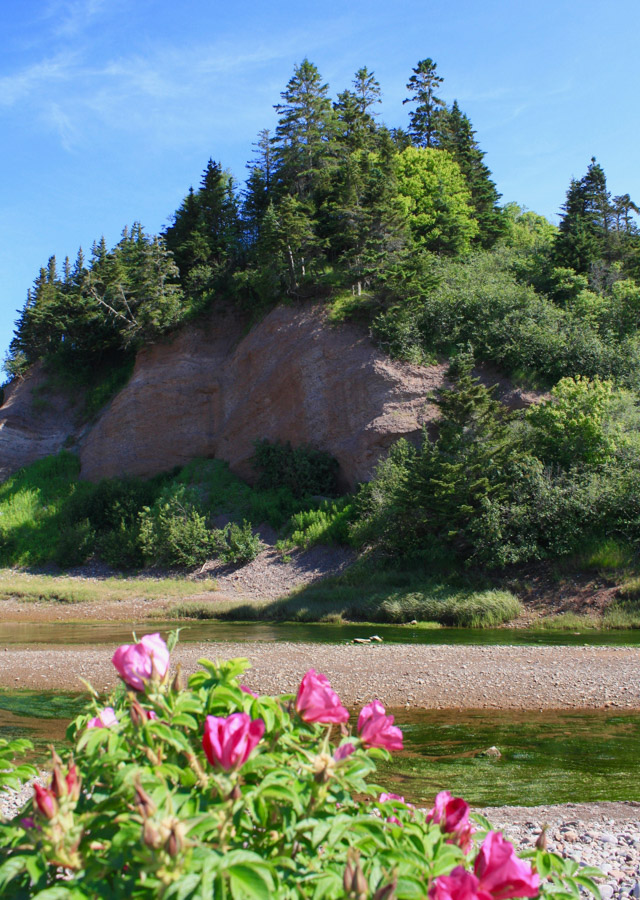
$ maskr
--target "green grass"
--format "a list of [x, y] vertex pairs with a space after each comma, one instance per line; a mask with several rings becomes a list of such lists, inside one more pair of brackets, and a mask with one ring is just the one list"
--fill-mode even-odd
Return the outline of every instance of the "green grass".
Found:
[[590, 630], [596, 630], [602, 626], [602, 618], [594, 615], [583, 615], [567, 612], [552, 616], [547, 616], [536, 621], [533, 627], [537, 629], [552, 631], [563, 631], [572, 632]]
[[33, 575], [8, 571], [0, 571], [0, 600], [16, 599], [31, 602], [44, 601], [71, 604], [93, 601], [103, 602], [118, 601], [137, 598], [152, 599], [164, 599], [181, 598], [217, 590], [217, 583], [210, 579], [198, 581], [176, 578], [153, 579], [149, 578], [109, 578], [102, 580], [90, 581], [64, 576]]
[[596, 543], [579, 556], [576, 561], [579, 568], [604, 572], [615, 572], [627, 569], [634, 561], [634, 550], [630, 545], [611, 538], [605, 538]]
[[640, 628], [640, 602], [626, 602], [617, 599], [612, 605], [605, 609], [601, 615], [591, 614], [577, 614], [569, 612], [553, 616], [548, 616], [536, 621], [532, 627], [552, 631], [580, 632], [598, 630], [627, 630]]
[[406, 623], [415, 620], [438, 625], [465, 627], [494, 627], [509, 622], [521, 612], [520, 602], [508, 591], [482, 588], [430, 576], [419, 569], [412, 571], [387, 570], [373, 566], [369, 560], [354, 566], [343, 575], [310, 585], [275, 601], [258, 604], [237, 603], [183, 604], [173, 609], [171, 613], [189, 618], [207, 618], [231, 621], [252, 621], [329, 622], [358, 621], [374, 623]]
[[93, 488], [86, 483], [78, 482], [79, 460], [66, 450], [55, 456], [46, 457], [20, 470], [0, 485], [0, 561], [5, 564], [25, 566], [42, 563], [53, 558], [59, 539], [64, 520], [64, 509], [75, 492], [88, 492]]

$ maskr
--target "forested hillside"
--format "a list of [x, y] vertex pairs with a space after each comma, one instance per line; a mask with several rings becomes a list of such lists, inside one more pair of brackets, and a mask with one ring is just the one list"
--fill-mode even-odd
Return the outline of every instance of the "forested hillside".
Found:
[[[208, 160], [199, 187], [190, 189], [162, 236], [151, 236], [136, 222], [110, 250], [103, 239], [95, 243], [87, 260], [81, 250], [74, 264], [50, 258], [29, 292], [5, 366], [12, 378], [40, 359], [53, 373], [116, 390], [127, 376], [135, 350], [224, 303], [251, 322], [281, 301], [323, 300], [334, 323], [352, 318], [367, 326], [378, 345], [394, 358], [424, 365], [450, 358], [450, 387], [436, 398], [442, 416], [439, 432], [416, 447], [400, 441], [368, 486], [321, 514], [315, 538], [338, 539], [394, 557], [453, 560], [491, 567], [566, 555], [609, 541], [632, 556], [640, 539], [640, 239], [638, 208], [628, 194], [611, 196], [602, 167], [585, 147], [585, 174], [570, 181], [557, 226], [513, 203], [503, 206], [469, 117], [449, 99], [435, 62], [427, 58], [417, 64], [407, 81], [408, 126], [391, 129], [379, 120], [380, 84], [365, 66], [334, 100], [316, 67], [307, 60], [297, 65], [277, 104], [277, 127], [258, 135], [245, 184], [238, 184], [220, 161]], [[547, 391], [547, 399], [526, 411], [508, 412], [473, 375], [473, 366], [482, 361], [521, 384]], [[173, 516], [206, 515], [193, 499], [173, 503]], [[128, 512], [121, 525], [135, 545], [141, 522]], [[331, 515], [339, 515], [340, 528], [330, 529]]]

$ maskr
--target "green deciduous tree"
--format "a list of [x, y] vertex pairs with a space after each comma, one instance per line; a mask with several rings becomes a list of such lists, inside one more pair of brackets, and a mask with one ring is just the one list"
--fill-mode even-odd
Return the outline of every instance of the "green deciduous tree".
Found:
[[478, 225], [473, 216], [470, 191], [458, 165], [449, 153], [443, 150], [410, 147], [395, 157], [394, 162], [399, 195], [398, 202], [404, 214], [415, 243], [420, 246], [433, 251], [455, 254], [465, 253], [478, 233]]

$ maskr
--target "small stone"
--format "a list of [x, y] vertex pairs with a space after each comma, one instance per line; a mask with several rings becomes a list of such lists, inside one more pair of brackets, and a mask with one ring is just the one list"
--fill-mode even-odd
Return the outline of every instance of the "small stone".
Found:
[[630, 895], [636, 900], [640, 900], [640, 882], [636, 881], [630, 891]]
[[371, 642], [370, 639], [358, 638], [354, 638], [352, 642], [352, 643], [357, 644], [368, 644]]
[[600, 891], [602, 900], [609, 900], [613, 897], [614, 891], [614, 887], [609, 884], [605, 884], [600, 886]]
[[380, 636], [376, 635], [374, 635], [369, 638], [369, 641], [374, 642], [383, 642], [383, 640]]
[[500, 758], [502, 755], [501, 751], [495, 746], [492, 746], [479, 753], [479, 756], [483, 757], [487, 757]]
[[578, 835], [575, 831], [571, 830], [565, 831], [563, 836], [565, 841], [573, 843], [577, 842], [579, 839]]
[[599, 837], [600, 842], [605, 843], [617, 844], [618, 842], [616, 836], [610, 833], [604, 832]]

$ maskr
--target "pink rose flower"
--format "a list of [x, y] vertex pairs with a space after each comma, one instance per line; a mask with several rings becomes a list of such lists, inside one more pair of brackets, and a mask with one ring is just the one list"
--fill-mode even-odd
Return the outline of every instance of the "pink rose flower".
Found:
[[265, 724], [261, 719], [253, 720], [245, 713], [235, 713], [226, 718], [210, 715], [206, 717], [203, 741], [203, 748], [208, 760], [214, 767], [229, 771], [236, 770], [243, 765], [264, 734]]
[[387, 802], [392, 800], [399, 801], [405, 803], [404, 797], [393, 793], [382, 792], [379, 797], [379, 802]]
[[143, 636], [137, 644], [119, 646], [111, 660], [124, 681], [135, 690], [144, 690], [145, 683], [153, 677], [161, 679], [165, 676], [169, 666], [169, 652], [165, 642], [159, 633]]
[[311, 669], [303, 676], [295, 702], [295, 709], [303, 720], [308, 723], [346, 723], [349, 718], [349, 711], [343, 707], [338, 696], [332, 688], [326, 676], [316, 673], [315, 669]]
[[493, 900], [507, 900], [507, 898], [536, 897], [539, 892], [539, 875], [533, 871], [530, 863], [518, 857], [512, 844], [504, 839], [500, 832], [489, 832], [482, 845], [474, 863], [474, 871], [482, 891], [490, 893]]
[[113, 708], [107, 707], [100, 712], [98, 716], [91, 718], [87, 724], [87, 728], [110, 728], [118, 722]]
[[347, 743], [342, 745], [336, 749], [333, 755], [335, 761], [340, 761], [345, 759], [349, 756], [354, 752], [356, 748], [354, 744], [350, 743]]
[[429, 900], [492, 900], [491, 895], [480, 888], [477, 877], [459, 865], [451, 871], [450, 876], [440, 876], [436, 879], [429, 892]]
[[441, 791], [435, 798], [434, 807], [427, 813], [426, 821], [439, 824], [443, 833], [452, 835], [451, 843], [457, 843], [465, 853], [471, 849], [472, 843], [472, 836], [475, 832], [474, 826], [469, 822], [470, 807], [462, 798], [453, 798], [449, 791]]
[[358, 732], [362, 741], [366, 746], [383, 748], [390, 751], [403, 750], [403, 736], [399, 727], [393, 725], [394, 717], [385, 713], [385, 709], [377, 699], [363, 707], [358, 718]]

